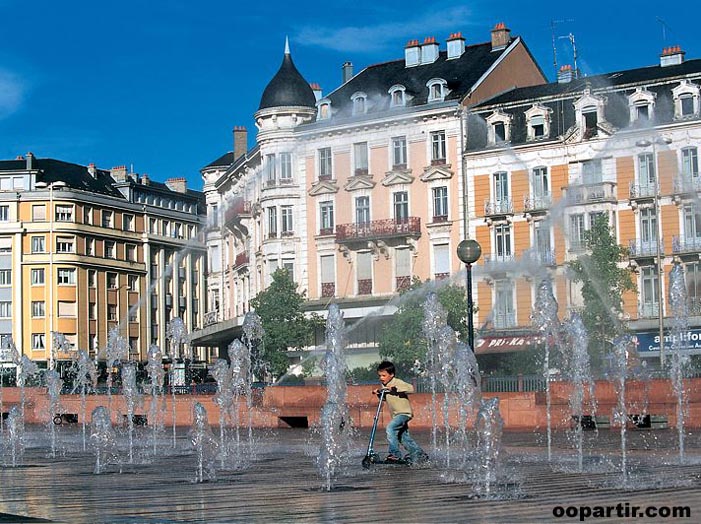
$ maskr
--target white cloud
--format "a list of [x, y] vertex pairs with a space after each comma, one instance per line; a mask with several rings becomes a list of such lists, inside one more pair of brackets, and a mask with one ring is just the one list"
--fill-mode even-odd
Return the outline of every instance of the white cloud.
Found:
[[[472, 13], [469, 8], [463, 6], [440, 9], [433, 7], [429, 14], [417, 14], [412, 19], [401, 20], [373, 25], [337, 27], [303, 26], [299, 29], [294, 40], [297, 45], [322, 47], [338, 51], [365, 53], [369, 53], [385, 49], [400, 39], [421, 39], [427, 36], [434, 36], [440, 40], [449, 33], [462, 30], [470, 23]], [[445, 31], [446, 35], [433, 34], [440, 31]]]
[[24, 89], [22, 83], [18, 77], [14, 74], [0, 68], [0, 118], [5, 118], [19, 109], [22, 104], [24, 96]]

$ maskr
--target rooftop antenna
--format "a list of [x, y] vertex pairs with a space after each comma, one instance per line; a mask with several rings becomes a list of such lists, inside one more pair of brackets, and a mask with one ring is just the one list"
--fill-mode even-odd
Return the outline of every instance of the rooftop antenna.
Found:
[[561, 39], [568, 39], [572, 47], [573, 53], [573, 67], [575, 78], [579, 78], [579, 71], [577, 65], [577, 50], [576, 45], [575, 38], [574, 34], [570, 32], [568, 35], [558, 37]]
[[555, 70], [556, 75], [558, 72], [558, 66], [556, 46], [556, 41], [558, 37], [556, 37], [556, 25], [566, 23], [572, 23], [576, 20], [572, 19], [561, 19], [559, 20], [551, 20], [551, 33], [552, 37], [553, 57], [553, 63]]
[[658, 16], [656, 16], [656, 20], [660, 23], [662, 31], [663, 44], [666, 44], [666, 31], [670, 29], [669, 27], [663, 19]]

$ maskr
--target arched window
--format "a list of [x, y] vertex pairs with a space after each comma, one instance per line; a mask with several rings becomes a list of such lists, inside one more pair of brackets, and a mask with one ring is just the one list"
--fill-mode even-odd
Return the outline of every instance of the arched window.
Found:
[[390, 98], [390, 107], [404, 107], [406, 102], [405, 95], [406, 88], [402, 85], [393, 85], [388, 91]]

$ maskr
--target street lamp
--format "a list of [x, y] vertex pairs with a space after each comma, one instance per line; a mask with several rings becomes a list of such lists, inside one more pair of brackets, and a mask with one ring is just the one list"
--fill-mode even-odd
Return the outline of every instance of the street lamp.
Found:
[[661, 218], [660, 201], [661, 197], [658, 165], [657, 158], [656, 145], [667, 146], [673, 141], [667, 137], [657, 137], [653, 140], [641, 139], [634, 144], [638, 147], [646, 149], [651, 146], [653, 159], [652, 166], [654, 170], [655, 189], [655, 198], [656, 242], [656, 260], [658, 275], [657, 289], [658, 297], [658, 326], [660, 343], [659, 347], [660, 367], [664, 369], [664, 328], [663, 305], [663, 293], [662, 284], [664, 273], [662, 262], [662, 237]]
[[480, 244], [476, 241], [472, 239], [465, 239], [458, 244], [457, 251], [457, 257], [465, 264], [466, 270], [467, 304], [468, 318], [468, 344], [474, 353], [474, 329], [473, 320], [474, 306], [472, 292], [472, 265], [480, 258], [482, 251]]

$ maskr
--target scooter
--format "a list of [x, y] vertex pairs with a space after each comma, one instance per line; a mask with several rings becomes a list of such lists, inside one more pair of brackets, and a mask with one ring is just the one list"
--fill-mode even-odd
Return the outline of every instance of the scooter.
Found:
[[396, 461], [388, 462], [382, 459], [378, 453], [373, 448], [374, 440], [383, 403], [386, 395], [391, 389], [386, 388], [382, 388], [379, 393], [379, 401], [377, 410], [374, 419], [366, 455], [362, 461], [362, 466], [367, 469], [374, 465], [379, 464], [407, 465], [411, 465], [411, 462], [406, 460], [401, 459]]

